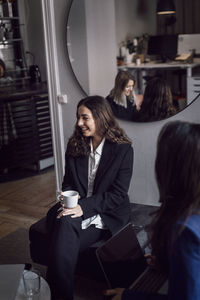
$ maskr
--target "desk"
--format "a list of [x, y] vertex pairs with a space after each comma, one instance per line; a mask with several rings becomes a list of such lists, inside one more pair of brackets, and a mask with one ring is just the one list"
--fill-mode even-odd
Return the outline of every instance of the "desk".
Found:
[[139, 65], [137, 65], [134, 63], [132, 63], [118, 67], [118, 70], [123, 70], [132, 71], [136, 72], [137, 81], [138, 85], [138, 92], [143, 95], [145, 86], [143, 76], [145, 76], [148, 71], [151, 70], [174, 70], [183, 69], [186, 71], [187, 95], [187, 104], [188, 104], [194, 99], [190, 99], [190, 96], [188, 90], [189, 90], [188, 86], [190, 81], [189, 80], [193, 75], [193, 69], [197, 67], [200, 67], [200, 59], [198, 58], [197, 58], [193, 60], [193, 63], [182, 63], [174, 61], [165, 63], [159, 63], [155, 61], [152, 61], [147, 63], [143, 63]]

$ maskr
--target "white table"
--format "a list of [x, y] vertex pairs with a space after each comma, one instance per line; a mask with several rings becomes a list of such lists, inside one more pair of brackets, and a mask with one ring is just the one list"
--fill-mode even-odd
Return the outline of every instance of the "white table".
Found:
[[46, 282], [44, 278], [41, 277], [41, 280], [40, 293], [31, 297], [27, 297], [25, 296], [24, 287], [23, 279], [21, 278], [19, 286], [17, 292], [17, 296], [16, 294], [15, 300], [49, 300], [51, 299], [51, 296], [50, 289], [47, 282]]
[[44, 279], [45, 278], [41, 278], [41, 287], [40, 292], [39, 294], [34, 296], [35, 297], [26, 297], [24, 291], [24, 286], [22, 277], [24, 268], [26, 266], [23, 264], [1, 264], [0, 267], [0, 299], [5, 300], [14, 300], [12, 299], [19, 300], [50, 300], [51, 296], [50, 289], [47, 283]]

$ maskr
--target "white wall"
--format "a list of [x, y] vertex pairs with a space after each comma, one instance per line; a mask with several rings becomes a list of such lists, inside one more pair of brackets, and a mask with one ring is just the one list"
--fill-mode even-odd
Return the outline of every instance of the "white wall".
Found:
[[86, 25], [87, 39], [88, 64], [89, 68], [89, 95], [99, 94], [106, 97], [108, 93], [112, 87], [117, 72], [116, 59], [117, 53], [116, 55], [115, 18], [115, 13], [114, 0], [103, 0], [99, 1], [89, 0], [85, 0]]
[[68, 34], [68, 41], [72, 45], [67, 47], [71, 53], [73, 60], [72, 64], [75, 75], [78, 78], [83, 89], [88, 95], [101, 94], [106, 96], [112, 87], [117, 72], [116, 63], [116, 48], [115, 25], [115, 15], [114, 0], [103, 0], [99, 1], [89, 0], [74, 0], [70, 9], [69, 20], [69, 27], [70, 37]]
[[140, 123], [120, 122], [120, 123], [130, 137], [132, 138], [135, 156], [134, 159], [134, 168], [130, 191], [129, 190], [131, 202], [153, 205], [158, 205], [158, 192], [156, 183], [155, 178], [154, 169], [154, 165], [156, 152], [156, 148], [157, 138], [160, 130], [163, 125], [167, 122], [174, 120], [183, 120], [193, 122], [200, 123], [200, 96], [199, 99], [189, 105], [186, 109], [174, 116], [168, 119], [161, 121], [146, 123]]
[[[134, 171], [129, 192], [131, 202], [141, 203], [146, 204], [157, 205], [157, 190], [154, 173], [154, 164], [156, 145], [157, 136], [161, 128], [166, 121], [160, 121], [152, 123], [133, 123], [120, 121], [121, 126], [125, 129], [128, 135], [132, 138], [135, 155], [134, 166]], [[70, 4], [70, 0], [54, 0], [54, 9], [56, 24], [57, 54], [59, 75], [59, 83], [61, 92], [68, 94], [68, 104], [62, 106], [64, 134], [65, 146], [68, 139], [72, 132], [75, 120], [75, 116], [76, 106], [78, 102], [84, 95], [72, 72], [67, 54], [67, 49], [65, 35], [66, 37], [66, 17]], [[193, 103], [186, 109], [170, 119], [171, 120], [177, 119], [197, 122], [200, 123], [200, 118], [199, 114], [200, 108], [200, 100]], [[51, 99], [51, 101], [55, 101], [55, 99]]]
[[147, 33], [151, 35], [156, 34], [156, 0], [115, 0], [116, 14], [116, 38], [118, 49], [121, 42], [126, 41], [142, 35], [145, 33]]
[[84, 91], [89, 92], [89, 85], [88, 62], [87, 44], [86, 31], [85, 8], [85, 1], [81, 0], [76, 0], [72, 2], [72, 4], [68, 20], [67, 40], [68, 46], [68, 50], [70, 57], [72, 61], [71, 62], [75, 76], [81, 78], [81, 85]]

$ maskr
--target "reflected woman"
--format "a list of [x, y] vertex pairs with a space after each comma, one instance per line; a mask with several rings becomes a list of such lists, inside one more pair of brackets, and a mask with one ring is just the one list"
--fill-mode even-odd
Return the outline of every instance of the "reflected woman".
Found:
[[173, 104], [173, 99], [170, 87], [167, 82], [167, 81], [161, 78], [156, 77], [150, 80], [149, 80], [147, 84], [145, 89], [143, 101], [140, 108], [137, 121], [144, 122], [161, 120], [169, 117], [173, 115], [177, 112], [175, 107]]
[[106, 99], [107, 99], [112, 109], [114, 114], [117, 118], [131, 121], [135, 121], [134, 120], [135, 115], [137, 115], [137, 101], [134, 89], [136, 82], [135, 77], [130, 73], [126, 71], [120, 71], [117, 75], [115, 79], [115, 85]]

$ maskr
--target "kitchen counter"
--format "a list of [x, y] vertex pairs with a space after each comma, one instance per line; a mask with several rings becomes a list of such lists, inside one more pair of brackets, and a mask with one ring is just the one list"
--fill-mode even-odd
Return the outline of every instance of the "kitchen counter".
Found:
[[0, 87], [0, 101], [13, 101], [27, 98], [25, 97], [30, 97], [39, 94], [47, 93], [47, 83], [45, 82], [41, 82], [43, 83], [32, 84], [20, 86], [4, 86]]

